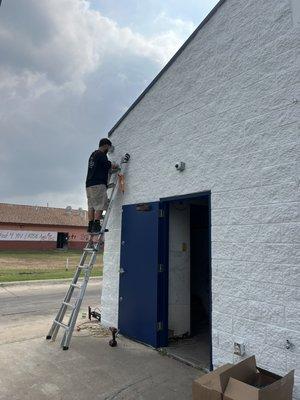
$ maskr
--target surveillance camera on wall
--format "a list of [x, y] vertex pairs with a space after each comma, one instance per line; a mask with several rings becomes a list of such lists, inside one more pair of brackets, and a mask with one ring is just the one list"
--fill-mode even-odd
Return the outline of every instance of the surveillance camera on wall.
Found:
[[175, 165], [176, 170], [181, 171], [185, 170], [185, 163], [183, 162], [177, 162]]

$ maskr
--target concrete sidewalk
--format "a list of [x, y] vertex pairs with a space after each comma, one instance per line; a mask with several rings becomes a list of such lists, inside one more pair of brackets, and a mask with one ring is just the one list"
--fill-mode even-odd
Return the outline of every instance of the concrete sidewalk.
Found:
[[[165, 400], [191, 400], [192, 379], [200, 375], [199, 371], [161, 354], [150, 348], [123, 338], [118, 338], [118, 347], [112, 349], [108, 344], [107, 330], [101, 329], [98, 324], [91, 324], [80, 314], [77, 324], [81, 326], [81, 331], [75, 331], [68, 351], [61, 350], [59, 337], [56, 343], [49, 342], [44, 339], [60, 304], [61, 299], [68, 285], [64, 283], [60, 285], [20, 286], [7, 288], [1, 287], [0, 295], [0, 400], [114, 400], [126, 399]], [[100, 306], [101, 283], [95, 280], [89, 284], [82, 309], [86, 311], [88, 303], [95, 308]]]
[[161, 355], [154, 350], [123, 338], [118, 338], [118, 347], [112, 349], [108, 344], [108, 338], [101, 338], [76, 334], [68, 351], [62, 351], [58, 343], [46, 342], [43, 338], [39, 338], [6, 344], [0, 346], [1, 371], [0, 376], [0, 400], [41, 400], [45, 399], [58, 400], [97, 400], [128, 399], [159, 400], [180, 400], [191, 399], [192, 380], [201, 374], [196, 370], [168, 357]]

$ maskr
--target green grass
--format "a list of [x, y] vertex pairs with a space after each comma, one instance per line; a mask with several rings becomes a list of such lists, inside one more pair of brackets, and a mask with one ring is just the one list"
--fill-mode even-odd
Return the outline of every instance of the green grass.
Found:
[[[76, 250], [62, 251], [54, 250], [52, 251], [0, 251], [0, 282], [26, 281], [29, 280], [41, 280], [71, 278], [74, 274], [76, 267], [80, 260], [81, 252]], [[91, 276], [102, 276], [102, 254], [99, 253], [96, 264], [93, 269]], [[68, 270], [66, 270], [67, 257], [68, 259]]]
[[[75, 269], [67, 271], [38, 271], [40, 270], [34, 271], [35, 270], [27, 271], [22, 271], [10, 270], [0, 271], [0, 282], [13, 282], [18, 281], [41, 280], [70, 278], [70, 279], [74, 276]], [[102, 271], [93, 269], [91, 276], [102, 276]]]

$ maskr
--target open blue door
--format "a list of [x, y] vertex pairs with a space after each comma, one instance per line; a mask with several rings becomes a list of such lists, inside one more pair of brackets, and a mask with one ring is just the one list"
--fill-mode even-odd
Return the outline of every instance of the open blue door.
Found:
[[166, 272], [163, 261], [166, 253], [164, 243], [165, 238], [166, 214], [160, 208], [160, 202], [151, 202], [153, 203], [123, 206], [121, 244], [119, 303], [119, 328], [121, 334], [154, 347], [167, 346], [167, 308], [168, 300]]

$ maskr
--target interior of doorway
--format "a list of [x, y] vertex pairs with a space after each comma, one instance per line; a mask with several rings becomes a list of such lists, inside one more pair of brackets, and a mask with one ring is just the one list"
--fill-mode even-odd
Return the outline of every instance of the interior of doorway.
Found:
[[196, 198], [191, 198], [176, 200], [169, 203], [169, 278], [168, 289], [169, 293], [168, 320], [168, 343], [167, 352], [172, 356], [187, 362], [192, 365], [206, 369], [211, 369], [211, 289], [210, 256], [210, 198], [209, 195]]

